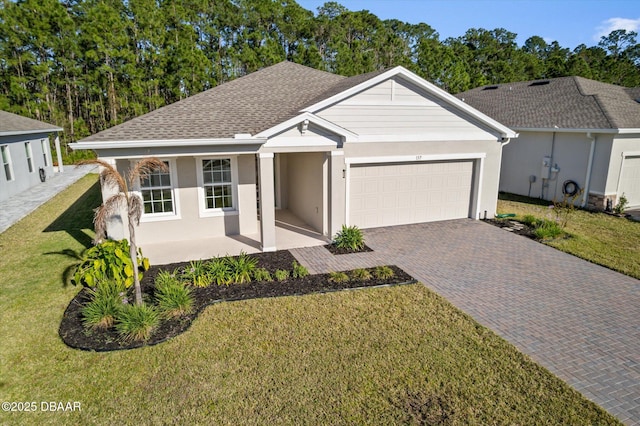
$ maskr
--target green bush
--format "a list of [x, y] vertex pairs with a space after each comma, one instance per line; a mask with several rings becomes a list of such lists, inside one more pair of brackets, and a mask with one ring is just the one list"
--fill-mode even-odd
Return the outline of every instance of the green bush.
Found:
[[228, 258], [227, 262], [229, 267], [232, 280], [235, 283], [243, 283], [251, 281], [254, 272], [257, 264], [257, 259], [242, 251], [239, 256]]
[[83, 322], [86, 327], [94, 329], [106, 329], [113, 326], [123, 304], [127, 302], [124, 286], [114, 281], [105, 281], [97, 284], [95, 288], [88, 290], [90, 294], [91, 300], [82, 309]]
[[625, 213], [624, 212], [629, 202], [624, 193], [620, 196], [620, 197], [617, 204], [616, 205], [613, 209], [614, 213], [619, 214]]
[[[83, 251], [78, 257], [80, 262], [72, 266], [73, 274], [71, 281], [74, 285], [80, 284], [89, 287], [94, 287], [98, 282], [112, 280], [122, 283], [127, 288], [134, 284], [134, 267], [131, 260], [129, 252], [129, 245], [128, 240], [125, 239], [118, 241], [109, 240]], [[149, 269], [149, 260], [143, 256], [139, 248], [137, 259], [139, 274], [139, 278], [142, 279], [143, 272]]]
[[564, 234], [563, 229], [556, 223], [552, 221], [548, 220], [543, 220], [541, 223], [537, 224], [533, 232], [536, 238], [544, 240], [556, 238]]
[[394, 270], [387, 266], [377, 266], [374, 271], [374, 276], [375, 274], [376, 279], [389, 279], [394, 277], [395, 275]]
[[206, 267], [210, 280], [217, 285], [228, 285], [232, 282], [232, 278], [231, 273], [228, 262], [227, 258], [215, 258], [206, 263]]
[[355, 251], [360, 250], [364, 247], [364, 238], [362, 232], [358, 227], [354, 226], [346, 227], [348, 226], [343, 225], [341, 229], [334, 238], [334, 245], [338, 248], [351, 250]]
[[292, 277], [295, 278], [301, 278], [305, 277], [310, 274], [309, 273], [307, 268], [296, 261], [293, 261], [292, 268]]
[[351, 278], [355, 280], [364, 281], [371, 280], [372, 276], [369, 270], [360, 268], [352, 270], [351, 273]]
[[344, 272], [330, 272], [329, 275], [329, 281], [336, 283], [343, 283], [349, 281], [349, 276]]
[[274, 280], [269, 272], [269, 271], [263, 268], [256, 268], [253, 274], [254, 279], [257, 281], [265, 281], [270, 282]]
[[160, 323], [160, 316], [155, 307], [145, 304], [128, 304], [122, 306], [119, 312], [116, 323], [116, 329], [120, 335], [124, 340], [129, 342], [136, 341], [146, 341], [151, 335], [153, 331]]
[[158, 308], [165, 318], [175, 318], [192, 312], [194, 300], [190, 290], [183, 282], [179, 281], [176, 277], [169, 274], [170, 279], [165, 276], [155, 282], [156, 286], [155, 297]]
[[207, 268], [202, 260], [190, 261], [189, 266], [185, 267], [182, 273], [182, 279], [190, 282], [193, 286], [198, 287], [206, 287], [211, 284], [211, 280], [208, 273]]
[[277, 281], [283, 281], [288, 279], [290, 274], [289, 275], [289, 271], [280, 269], [277, 269], [274, 274], [275, 277]]

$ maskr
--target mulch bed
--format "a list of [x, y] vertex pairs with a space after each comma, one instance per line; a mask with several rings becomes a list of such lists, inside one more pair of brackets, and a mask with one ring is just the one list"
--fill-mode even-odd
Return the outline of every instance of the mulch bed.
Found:
[[[294, 296], [384, 285], [397, 285], [417, 282], [412, 277], [398, 267], [390, 265], [395, 274], [394, 278], [382, 280], [371, 279], [366, 281], [348, 281], [344, 283], [330, 282], [328, 274], [318, 274], [296, 279], [268, 282], [254, 282], [224, 286], [211, 285], [205, 288], [191, 288], [194, 299], [194, 308], [192, 313], [177, 319], [163, 320], [147, 342], [124, 342], [113, 328], [103, 331], [90, 331], [83, 326], [81, 310], [89, 299], [88, 289], [82, 289], [70, 303], [65, 312], [59, 330], [59, 334], [65, 344], [73, 348], [92, 351], [108, 351], [128, 349], [157, 344], [179, 335], [188, 329], [193, 321], [206, 306], [223, 301], [227, 302], [257, 298], [290, 296]], [[251, 256], [258, 259], [258, 267], [267, 268], [272, 274], [277, 269], [291, 270], [292, 263], [295, 259], [288, 250], [269, 253], [260, 253]], [[172, 271], [189, 264], [185, 262], [151, 267], [145, 274], [141, 284], [144, 297], [152, 298], [154, 277], [162, 270]]]
[[335, 245], [333, 244], [329, 244], [324, 246], [322, 247], [324, 247], [330, 252], [335, 255], [350, 254], [365, 252], [373, 252], [373, 250], [367, 246], [365, 244], [362, 249], [358, 250], [353, 250], [345, 248], [339, 248]]
[[517, 222], [519, 226], [515, 228], [512, 220], [506, 219], [483, 219], [483, 221], [492, 225], [502, 228], [511, 228], [511, 232], [518, 235], [521, 235], [534, 240], [537, 240], [536, 236], [533, 233], [533, 228], [523, 223]]

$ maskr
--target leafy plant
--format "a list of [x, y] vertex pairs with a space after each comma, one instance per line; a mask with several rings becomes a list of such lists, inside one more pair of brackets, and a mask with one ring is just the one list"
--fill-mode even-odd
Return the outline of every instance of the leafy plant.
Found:
[[389, 279], [394, 277], [395, 275], [394, 270], [387, 266], [377, 266], [374, 271], [374, 276], [375, 274], [376, 279]]
[[72, 284], [76, 285], [80, 284], [89, 287], [94, 287], [97, 283], [105, 281], [115, 281], [122, 284], [127, 288], [135, 284], [135, 277], [137, 272], [142, 278], [142, 271], [148, 270], [149, 266], [149, 260], [142, 256], [141, 250], [138, 250], [138, 255], [136, 259], [137, 264], [135, 268], [129, 255], [130, 248], [127, 239], [118, 241], [108, 240], [88, 249], [84, 250], [78, 257], [79, 262], [69, 268], [73, 273], [71, 280]]
[[534, 228], [539, 221], [536, 217], [530, 214], [526, 214], [528, 215], [523, 216], [521, 220], [521, 222]]
[[257, 259], [242, 251], [239, 256], [228, 258], [227, 262], [229, 267], [232, 282], [237, 283], [243, 283], [251, 281], [252, 276], [256, 268], [257, 263]]
[[254, 279], [257, 281], [265, 281], [269, 282], [273, 281], [273, 279], [271, 275], [267, 269], [263, 268], [256, 268], [253, 274]]
[[190, 261], [189, 266], [185, 267], [182, 273], [182, 278], [187, 281], [191, 283], [194, 287], [206, 287], [210, 285], [211, 281], [204, 263], [202, 260]]
[[564, 194], [563, 199], [559, 201], [554, 200], [552, 205], [550, 207], [555, 215], [554, 219], [561, 229], [565, 228], [576, 209], [576, 205], [575, 204], [579, 197], [581, 197], [584, 192], [584, 189], [579, 189], [576, 193], [572, 195], [568, 194]]
[[544, 220], [537, 224], [533, 232], [537, 239], [551, 239], [556, 238], [560, 236], [564, 233], [563, 229], [555, 222], [548, 220]]
[[294, 259], [292, 266], [292, 277], [295, 278], [301, 278], [305, 277], [310, 274], [309, 273], [307, 268], [296, 261]]
[[275, 277], [277, 281], [283, 281], [288, 279], [290, 275], [289, 271], [280, 269], [277, 269], [274, 274]]
[[153, 331], [160, 323], [160, 315], [155, 307], [144, 303], [131, 305], [132, 304], [123, 305], [118, 315], [116, 325], [116, 329], [122, 338], [126, 341], [144, 341], [148, 339]]
[[361, 268], [360, 268], [352, 270], [351, 273], [351, 278], [355, 280], [364, 281], [371, 280], [372, 276], [369, 270]]
[[623, 214], [629, 202], [624, 193], [620, 196], [620, 197], [617, 204], [616, 205], [613, 209], [614, 213], [619, 214]]
[[351, 250], [355, 251], [360, 250], [364, 247], [364, 238], [361, 230], [356, 226], [352, 226], [348, 227], [343, 225], [341, 229], [334, 238], [334, 245], [338, 248]]
[[349, 281], [349, 276], [344, 272], [329, 272], [329, 281], [336, 283], [343, 283]]
[[217, 285], [228, 285], [232, 282], [232, 278], [231, 273], [228, 262], [226, 258], [215, 258], [205, 263], [205, 267], [210, 280]]
[[86, 327], [94, 329], [106, 329], [112, 326], [117, 318], [123, 303], [127, 303], [125, 290], [123, 286], [114, 281], [105, 281], [97, 284], [96, 288], [88, 289], [91, 299], [82, 309], [83, 322]]
[[166, 274], [160, 277], [160, 273], [155, 282], [156, 289], [155, 296], [158, 308], [164, 317], [173, 318], [187, 314], [192, 311], [194, 301], [190, 289], [186, 286], [172, 274]]

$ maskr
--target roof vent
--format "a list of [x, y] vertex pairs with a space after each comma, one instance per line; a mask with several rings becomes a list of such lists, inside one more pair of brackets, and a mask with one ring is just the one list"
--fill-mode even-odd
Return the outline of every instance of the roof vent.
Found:
[[487, 86], [482, 89], [483, 90], [493, 90], [498, 89], [499, 86], [495, 85], [493, 86]]
[[528, 85], [531, 87], [534, 86], [538, 86], [547, 85], [551, 82], [548, 80], [543, 80], [539, 81], [535, 81]]

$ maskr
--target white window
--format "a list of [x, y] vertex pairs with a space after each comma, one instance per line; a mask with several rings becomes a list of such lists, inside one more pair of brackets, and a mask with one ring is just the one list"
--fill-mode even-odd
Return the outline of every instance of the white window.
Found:
[[236, 157], [224, 157], [216, 158], [196, 159], [198, 178], [200, 211], [202, 216], [212, 216], [228, 214], [237, 214], [237, 191], [236, 187], [237, 177], [237, 162]]
[[49, 165], [48, 156], [48, 141], [44, 139], [41, 139], [41, 146], [43, 155], [44, 165], [46, 167], [50, 166]]
[[152, 173], [145, 179], [141, 179], [139, 188], [143, 201], [143, 208], [144, 215], [174, 215], [176, 211], [172, 181], [172, 168], [169, 161], [164, 161], [168, 168], [166, 172], [161, 170], [157, 170]]
[[31, 143], [29, 142], [25, 142], [24, 147], [25, 145], [25, 151], [28, 167], [28, 169], [30, 173], [34, 172], [34, 168], [33, 164], [32, 153]]
[[7, 181], [11, 181], [14, 179], [13, 172], [12, 164], [10, 155], [9, 146], [8, 145], [4, 145], [0, 147], [5, 177]]

